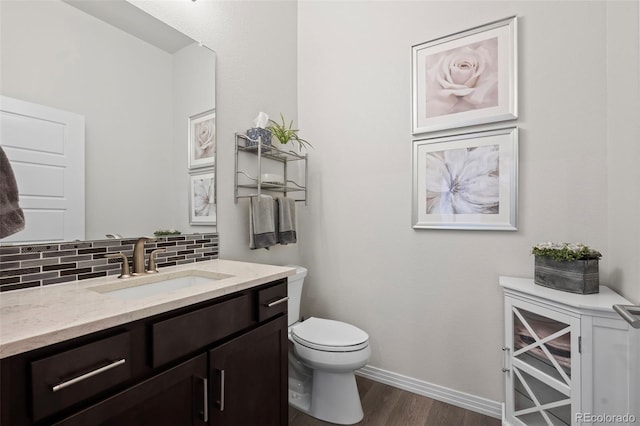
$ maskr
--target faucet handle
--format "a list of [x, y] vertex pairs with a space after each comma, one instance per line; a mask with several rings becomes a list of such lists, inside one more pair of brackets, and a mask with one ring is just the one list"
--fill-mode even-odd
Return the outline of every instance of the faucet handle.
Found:
[[111, 259], [121, 258], [122, 260], [121, 274], [117, 277], [120, 278], [127, 278], [131, 277], [128, 260], [127, 256], [122, 253], [116, 253], [112, 254], [108, 254], [104, 257]]
[[158, 272], [155, 261], [155, 256], [160, 252], [165, 252], [167, 248], [159, 248], [154, 250], [150, 252], [149, 259], [148, 268], [146, 272], [147, 273], [156, 273]]

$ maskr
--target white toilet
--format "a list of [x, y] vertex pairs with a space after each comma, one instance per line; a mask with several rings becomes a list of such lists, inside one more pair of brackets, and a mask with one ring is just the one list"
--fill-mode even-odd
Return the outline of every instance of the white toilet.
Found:
[[371, 354], [367, 333], [352, 325], [337, 321], [312, 317], [300, 322], [300, 303], [303, 284], [307, 271], [304, 267], [289, 265], [296, 268], [296, 274], [288, 279], [288, 311], [290, 347], [289, 354], [289, 405], [315, 418], [337, 424], [355, 424], [364, 417], [353, 371], [365, 366]]

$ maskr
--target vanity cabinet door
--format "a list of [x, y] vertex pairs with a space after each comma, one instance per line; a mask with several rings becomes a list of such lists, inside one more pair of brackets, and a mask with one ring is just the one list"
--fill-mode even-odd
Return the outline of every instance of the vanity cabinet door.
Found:
[[265, 426], [288, 425], [287, 372], [288, 341], [287, 336], [287, 319], [285, 315], [261, 326], [229, 342], [210, 351], [210, 366], [211, 424], [217, 426], [256, 425]]
[[191, 426], [208, 425], [207, 364], [207, 354], [202, 354], [136, 385], [103, 401], [73, 415], [55, 424], [56, 426], [89, 425], [114, 426]]

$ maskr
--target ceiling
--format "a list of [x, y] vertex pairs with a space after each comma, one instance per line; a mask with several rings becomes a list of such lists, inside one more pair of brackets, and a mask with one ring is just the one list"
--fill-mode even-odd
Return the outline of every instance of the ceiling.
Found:
[[161, 49], [172, 54], [184, 47], [194, 42], [194, 40], [148, 14], [132, 4], [124, 0], [63, 0], [64, 2], [122, 30]]

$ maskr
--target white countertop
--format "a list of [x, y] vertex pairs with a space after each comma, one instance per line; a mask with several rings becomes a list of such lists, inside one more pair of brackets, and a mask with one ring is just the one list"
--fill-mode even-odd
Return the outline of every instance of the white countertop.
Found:
[[599, 285], [599, 293], [591, 294], [579, 294], [557, 290], [535, 284], [533, 279], [516, 277], [500, 276], [499, 281], [500, 285], [505, 288], [523, 293], [557, 303], [582, 309], [601, 311], [613, 312], [612, 305], [617, 304], [628, 305], [630, 302], [608, 287]]
[[[294, 275], [295, 268], [216, 259], [173, 267], [162, 268], [158, 274], [148, 274], [125, 279], [118, 279], [113, 276], [0, 293], [0, 359], [80, 336], [190, 305]], [[231, 276], [204, 284], [165, 292], [161, 294], [127, 300], [122, 300], [90, 288], [125, 287], [152, 282], [156, 280], [183, 276], [194, 270], [201, 276], [222, 274]]]

